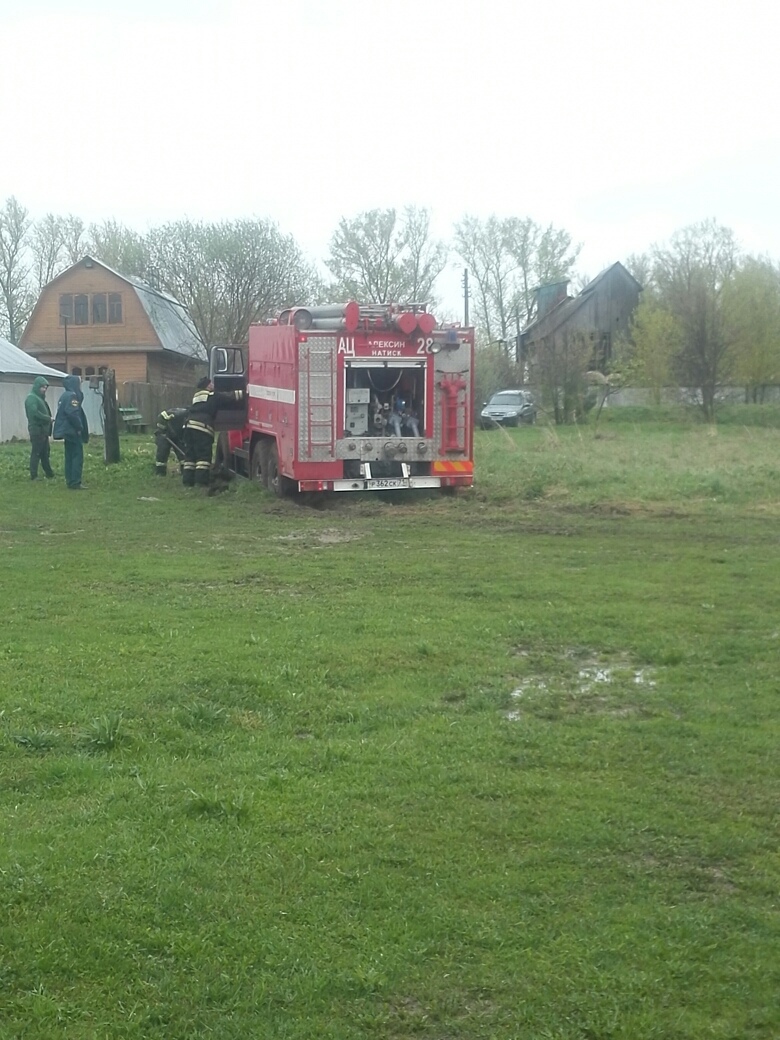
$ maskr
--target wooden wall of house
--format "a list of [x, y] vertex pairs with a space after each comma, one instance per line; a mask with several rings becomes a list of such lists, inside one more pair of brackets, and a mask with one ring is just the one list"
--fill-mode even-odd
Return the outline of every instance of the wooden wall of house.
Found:
[[[58, 355], [60, 362], [64, 361], [64, 327], [60, 320], [60, 298], [62, 294], [86, 294], [90, 296], [90, 324], [77, 325], [72, 321], [67, 325], [69, 367], [80, 362], [71, 362], [71, 356], [75, 358], [81, 348], [107, 348], [110, 360], [115, 350], [124, 346], [145, 347], [153, 350], [161, 348], [160, 341], [134, 289], [125, 280], [98, 264], [87, 268], [82, 261], [44, 288], [19, 344], [21, 348], [42, 360], [44, 349], [48, 358]], [[108, 323], [92, 324], [91, 299], [93, 293], [120, 293], [122, 298], [122, 323]], [[98, 364], [108, 364], [117, 369], [116, 363], [100, 360]]]
[[[80, 368], [82, 378], [87, 378], [87, 369], [92, 368], [97, 375], [101, 366], [113, 368], [116, 373], [117, 382], [124, 381], [147, 381], [147, 354], [143, 351], [132, 352], [110, 351], [71, 352], [69, 343], [68, 360], [69, 374], [75, 368]], [[36, 350], [35, 356], [44, 364], [64, 371], [64, 352], [53, 352], [45, 350]]]
[[639, 289], [634, 280], [623, 276], [619, 269], [608, 274], [585, 302], [572, 316], [568, 324], [569, 329], [593, 331], [600, 335], [608, 334], [613, 338], [618, 334], [626, 332], [639, 299]]
[[179, 384], [194, 387], [198, 379], [207, 372], [207, 366], [205, 362], [175, 354], [169, 351], [165, 351], [149, 355], [148, 361], [147, 378], [148, 382], [170, 385]]

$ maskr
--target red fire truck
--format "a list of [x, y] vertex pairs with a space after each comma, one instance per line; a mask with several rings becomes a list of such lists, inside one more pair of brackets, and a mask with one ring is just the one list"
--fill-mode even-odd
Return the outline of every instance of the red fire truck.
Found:
[[220, 431], [216, 457], [236, 471], [264, 483], [274, 494], [425, 488], [447, 489], [473, 484], [474, 329], [455, 325], [442, 327], [423, 305], [362, 305], [352, 302], [344, 306], [295, 307], [280, 313], [274, 323], [251, 325], [247, 348], [221, 347], [211, 350], [211, 372], [216, 391], [245, 389], [243, 405], [219, 413], [215, 424]]

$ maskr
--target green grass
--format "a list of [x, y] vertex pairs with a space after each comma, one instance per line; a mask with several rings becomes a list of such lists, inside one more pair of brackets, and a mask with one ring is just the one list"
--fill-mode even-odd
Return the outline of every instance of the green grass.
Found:
[[245, 1038], [552, 1038], [566, 1040], [773, 1038], [780, 1035], [777, 658], [780, 648], [779, 429], [735, 420], [715, 429], [667, 418], [557, 430], [546, 427], [476, 433], [477, 487], [454, 497], [337, 497], [320, 510], [280, 501], [244, 481], [213, 499], [152, 476], [152, 442], [127, 437], [121, 466], [103, 468], [100, 441], [87, 447], [84, 494], [26, 477], [26, 445], [0, 446], [4, 610], [0, 647], [0, 1037], [36, 1040]]

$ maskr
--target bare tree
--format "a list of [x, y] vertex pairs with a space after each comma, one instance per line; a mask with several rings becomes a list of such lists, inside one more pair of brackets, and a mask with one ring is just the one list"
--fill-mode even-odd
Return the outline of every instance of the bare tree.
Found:
[[[85, 251], [103, 263], [124, 275], [143, 277], [149, 262], [149, 251], [145, 236], [114, 220], [107, 220], [100, 224], [92, 224], [81, 241], [85, 247]], [[71, 230], [73, 236], [78, 227], [74, 223]]]
[[8, 198], [0, 211], [0, 305], [0, 321], [12, 343], [18, 342], [35, 302], [35, 296], [30, 283], [30, 265], [26, 252], [30, 237], [31, 222], [28, 211], [13, 196]]
[[514, 217], [502, 219], [494, 215], [484, 220], [466, 215], [455, 227], [455, 247], [477, 286], [475, 311], [478, 323], [485, 332], [489, 341], [508, 340], [527, 324], [532, 310], [535, 289], [540, 285], [569, 278], [579, 252], [579, 246], [574, 246], [568, 232], [549, 226], [544, 228], [529, 218]]
[[455, 227], [455, 247], [471, 274], [476, 286], [475, 312], [478, 326], [483, 330], [488, 342], [507, 338], [511, 313], [512, 279], [516, 271], [516, 263], [505, 254], [502, 222], [495, 215], [482, 222], [476, 217], [466, 216]]
[[70, 215], [62, 219], [63, 249], [68, 265], [72, 265], [78, 262], [88, 251], [85, 245], [86, 233], [86, 228], [82, 219], [76, 216]]
[[432, 240], [430, 234], [430, 215], [427, 210], [408, 206], [400, 219], [395, 209], [366, 211], [351, 219], [342, 219], [331, 239], [326, 265], [336, 279], [331, 291], [336, 298], [380, 303], [397, 302], [434, 302], [433, 285], [446, 264], [446, 249], [442, 243]]
[[673, 236], [666, 247], [655, 247], [653, 251], [653, 276], [660, 302], [676, 319], [681, 330], [681, 344], [672, 361], [674, 370], [680, 383], [698, 389], [705, 418], [710, 422], [714, 417], [716, 392], [733, 370], [734, 357], [723, 305], [724, 292], [734, 276], [737, 260], [737, 245], [732, 231], [710, 220], [684, 228]]
[[536, 353], [534, 368], [534, 378], [541, 390], [544, 403], [549, 407], [555, 423], [562, 424], [572, 422], [583, 415], [586, 387], [586, 376], [592, 353], [592, 345], [585, 333], [565, 331], [553, 333], [543, 339]]
[[273, 222], [254, 219], [209, 224], [181, 221], [154, 228], [146, 239], [150, 260], [161, 286], [186, 306], [205, 345], [246, 342], [250, 324], [294, 303], [310, 302], [321, 290], [314, 269], [306, 262], [293, 238], [282, 234]]
[[65, 254], [65, 234], [64, 219], [48, 213], [44, 218], [35, 222], [32, 227], [30, 249], [33, 258], [35, 283], [38, 291], [66, 266], [64, 262]]

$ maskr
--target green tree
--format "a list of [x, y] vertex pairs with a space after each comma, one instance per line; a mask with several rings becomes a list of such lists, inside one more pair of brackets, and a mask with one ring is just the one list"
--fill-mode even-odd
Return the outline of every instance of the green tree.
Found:
[[648, 295], [642, 299], [634, 315], [630, 332], [630, 341], [617, 351], [616, 365], [621, 369], [622, 382], [649, 388], [656, 406], [661, 404], [663, 389], [673, 382], [672, 370], [673, 360], [679, 351], [682, 343], [682, 331], [678, 321], [672, 313], [660, 304], [654, 296]]
[[766, 387], [780, 381], [780, 272], [775, 264], [764, 258], [746, 257], [726, 287], [724, 298], [725, 319], [728, 337], [732, 343], [735, 356], [734, 367], [734, 378], [745, 387], [746, 399], [755, 403], [763, 400]]
[[443, 244], [430, 237], [430, 215], [427, 210], [409, 206], [399, 215], [395, 209], [375, 209], [363, 212], [350, 219], [343, 218], [331, 238], [325, 263], [336, 280], [330, 290], [337, 299], [384, 303], [422, 303], [435, 304], [434, 285], [446, 263], [447, 251]]

